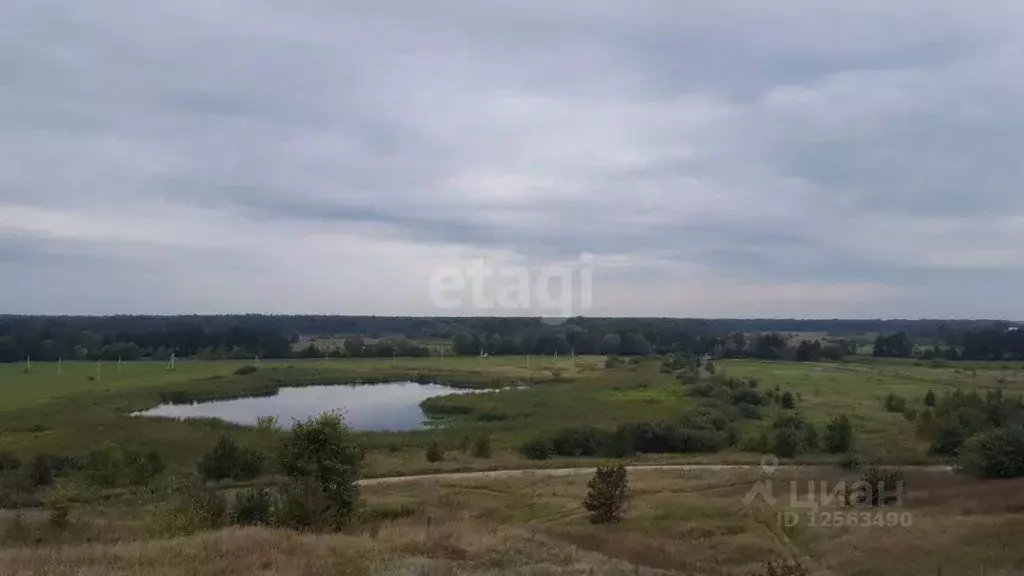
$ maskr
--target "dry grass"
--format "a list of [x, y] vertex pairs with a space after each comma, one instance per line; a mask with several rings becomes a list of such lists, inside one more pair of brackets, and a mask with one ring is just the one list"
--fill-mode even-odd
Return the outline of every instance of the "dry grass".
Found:
[[[0, 575], [42, 574], [109, 575], [132, 574], [178, 575], [307, 574], [701, 574], [730, 576], [763, 573], [764, 561], [798, 558], [818, 574], [935, 574], [952, 575], [1021, 573], [1024, 558], [1024, 480], [985, 482], [943, 473], [908, 472], [903, 512], [911, 513], [913, 522], [909, 527], [781, 527], [776, 520], [777, 511], [806, 512], [789, 501], [791, 481], [796, 481], [799, 501], [805, 501], [807, 481], [833, 483], [854, 478], [835, 469], [781, 470], [771, 477], [776, 507], [744, 506], [743, 497], [761, 477], [757, 470], [632, 471], [631, 498], [625, 521], [604, 527], [590, 524], [580, 504], [586, 489], [586, 475], [483, 478], [440, 478], [365, 486], [362, 521], [345, 534], [319, 536], [264, 529], [231, 529], [171, 540], [139, 540], [138, 519], [129, 513], [103, 519], [84, 509], [78, 513], [91, 532], [79, 526], [62, 539], [47, 539], [45, 544], [28, 546], [8, 540], [0, 551]], [[38, 529], [47, 522], [39, 512], [24, 517]], [[408, 511], [395, 521], [375, 512], [398, 509]], [[83, 534], [95, 539], [90, 545], [79, 539]]]

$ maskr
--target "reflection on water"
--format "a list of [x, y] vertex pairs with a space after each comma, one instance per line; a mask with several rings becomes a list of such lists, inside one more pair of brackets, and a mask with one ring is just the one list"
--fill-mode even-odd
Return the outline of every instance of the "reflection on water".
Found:
[[425, 399], [442, 395], [476, 392], [475, 391], [434, 384], [417, 384], [409, 381], [368, 385], [341, 385], [282, 388], [273, 396], [179, 405], [164, 404], [135, 415], [177, 418], [216, 418], [243, 425], [255, 425], [259, 416], [276, 416], [281, 427], [290, 429], [293, 419], [303, 420], [330, 410], [342, 410], [348, 425], [355, 430], [375, 430], [398, 431], [423, 429], [426, 417], [418, 405]]

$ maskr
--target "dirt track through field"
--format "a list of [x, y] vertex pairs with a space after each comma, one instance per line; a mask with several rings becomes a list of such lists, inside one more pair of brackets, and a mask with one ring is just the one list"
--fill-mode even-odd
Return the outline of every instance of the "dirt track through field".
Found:
[[[460, 472], [374, 478], [361, 479], [359, 485], [377, 485], [428, 480], [493, 479], [527, 476], [567, 476], [585, 474], [593, 474], [596, 468], [592, 467], [577, 467], [573, 468], [529, 469], [513, 469], [486, 471]], [[694, 465], [642, 465], [626, 466], [627, 471], [715, 471], [738, 470], [761, 470], [761, 465], [732, 465], [696, 464]], [[917, 466], [903, 467], [904, 469], [928, 472], [953, 472], [953, 467], [937, 465], [935, 466]], [[777, 466], [778, 470], [797, 468], [810, 469], [831, 467], [825, 466]]]

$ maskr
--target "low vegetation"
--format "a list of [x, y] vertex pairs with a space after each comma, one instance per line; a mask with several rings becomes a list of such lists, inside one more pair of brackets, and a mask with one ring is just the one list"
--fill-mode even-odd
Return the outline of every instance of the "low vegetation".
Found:
[[599, 466], [593, 477], [588, 483], [588, 492], [582, 506], [590, 513], [590, 523], [599, 524], [621, 521], [624, 506], [628, 497], [628, 474], [622, 463], [611, 466]]

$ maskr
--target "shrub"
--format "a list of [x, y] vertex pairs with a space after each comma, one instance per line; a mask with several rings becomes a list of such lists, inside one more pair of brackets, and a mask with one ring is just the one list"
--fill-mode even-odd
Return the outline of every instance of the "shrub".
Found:
[[1015, 427], [994, 429], [972, 437], [965, 442], [961, 451], [960, 466], [962, 470], [979, 478], [1014, 478], [1024, 476], [1024, 428]]
[[755, 436], [747, 436], [741, 443], [741, 449], [745, 451], [765, 454], [771, 451], [771, 441], [767, 432], [762, 430]]
[[253, 488], [238, 495], [232, 507], [230, 515], [232, 524], [239, 525], [251, 525], [255, 526], [270, 525], [273, 519], [274, 503], [271, 492], [265, 488]]
[[589, 427], [578, 427], [576, 428], [565, 428], [556, 433], [551, 442], [551, 447], [554, 454], [566, 456], [592, 456], [597, 454], [603, 442], [603, 432], [597, 428]]
[[428, 462], [433, 463], [444, 461], [444, 452], [440, 445], [436, 442], [432, 442], [428, 447], [425, 455]]
[[[279, 454], [279, 462], [282, 470], [292, 481], [297, 490], [292, 490], [290, 497], [300, 497], [317, 505], [310, 510], [320, 514], [320, 520], [309, 525], [312, 529], [325, 526], [337, 530], [349, 521], [355, 509], [359, 494], [357, 483], [362, 465], [363, 453], [354, 443], [349, 430], [339, 414], [325, 413], [318, 417], [295, 423], [290, 433], [283, 442]], [[282, 502], [289, 500], [283, 496]]]
[[827, 452], [832, 453], [844, 453], [850, 451], [853, 446], [853, 427], [846, 413], [839, 416], [835, 418], [827, 425], [824, 437], [824, 447]]
[[536, 438], [523, 443], [520, 447], [519, 451], [522, 456], [532, 460], [546, 460], [551, 456], [552, 448], [550, 444], [546, 439], [540, 438]]
[[884, 404], [887, 411], [896, 413], [904, 411], [907, 407], [906, 400], [902, 397], [891, 392], [886, 396]]
[[592, 479], [588, 481], [588, 493], [583, 503], [583, 507], [591, 514], [590, 521], [595, 524], [616, 522], [622, 519], [622, 511], [627, 499], [628, 484], [627, 471], [621, 463], [613, 466], [599, 466]]
[[918, 416], [917, 410], [911, 406], [907, 406], [903, 411], [903, 415], [905, 420], [912, 422], [916, 420]]
[[744, 419], [757, 420], [761, 418], [761, 412], [758, 406], [743, 403], [736, 406], [738, 412]]
[[73, 498], [73, 494], [67, 490], [61, 489], [53, 498], [46, 502], [46, 507], [49, 512], [48, 517], [48, 523], [53, 527], [60, 530], [66, 529], [71, 523], [70, 515], [71, 511], [71, 502]]
[[929, 450], [931, 454], [937, 455], [954, 456], [958, 454], [963, 444], [967, 437], [967, 434], [962, 424], [956, 419], [951, 417], [947, 417], [936, 423], [931, 445]]
[[792, 393], [788, 391], [785, 391], [780, 398], [780, 406], [784, 409], [793, 409], [795, 405], [795, 401], [794, 397]]
[[803, 449], [810, 452], [816, 451], [819, 447], [819, 436], [816, 427], [811, 423], [807, 423], [804, 428]]
[[801, 445], [801, 439], [797, 429], [786, 427], [776, 431], [772, 452], [778, 457], [791, 458], [797, 454]]
[[864, 504], [871, 507], [884, 506], [899, 499], [899, 495], [902, 491], [903, 479], [903, 472], [898, 469], [885, 469], [872, 466], [861, 477], [862, 486], [853, 490], [847, 497], [855, 496], [853, 503]]
[[22, 462], [16, 453], [5, 451], [0, 451], [0, 472], [13, 471], [19, 470], [22, 466]]
[[163, 472], [165, 468], [164, 464], [158, 452], [151, 450], [144, 453], [134, 452], [125, 452], [124, 459], [127, 481], [133, 485], [146, 485], [154, 478]]
[[307, 478], [289, 483], [280, 489], [280, 496], [274, 518], [276, 524], [301, 531], [318, 531], [330, 529], [333, 525], [328, 521], [331, 517], [331, 503], [321, 486], [313, 478]]
[[475, 458], [491, 458], [491, 451], [490, 438], [486, 434], [478, 436], [474, 441], [472, 453]]
[[278, 417], [274, 415], [257, 416], [256, 428], [260, 430], [271, 431], [278, 431], [280, 428]]
[[612, 355], [606, 359], [605, 366], [606, 369], [611, 369], [616, 367], [622, 363], [622, 360], [618, 356]]
[[930, 407], [934, 407], [936, 403], [936, 393], [932, 390], [930, 388], [923, 398], [923, 402], [925, 406]]
[[88, 452], [85, 457], [84, 464], [86, 475], [90, 482], [99, 487], [109, 488], [119, 486], [126, 480], [126, 468], [123, 454], [119, 447], [109, 442], [102, 446]]
[[258, 372], [258, 367], [251, 365], [246, 365], [241, 367], [240, 367], [234, 371], [234, 374], [240, 376], [250, 375]]
[[764, 404], [764, 398], [760, 393], [753, 389], [746, 388], [734, 391], [731, 396], [731, 400], [734, 405], [741, 405], [743, 404], [757, 406]]
[[148, 520], [149, 529], [155, 536], [168, 537], [186, 535], [205, 530], [211, 530], [223, 527], [228, 519], [228, 508], [226, 498], [214, 488], [208, 487], [192, 478], [173, 480], [166, 500], [151, 509]]
[[223, 434], [208, 453], [204, 455], [199, 464], [199, 470], [203, 477], [209, 480], [221, 480], [225, 479], [242, 480], [250, 480], [256, 478], [262, 470], [263, 458], [258, 451], [238, 445], [230, 435]]
[[30, 459], [27, 469], [27, 476], [32, 486], [37, 487], [47, 486], [53, 484], [56, 474], [55, 468], [52, 459], [48, 455], [38, 454]]

